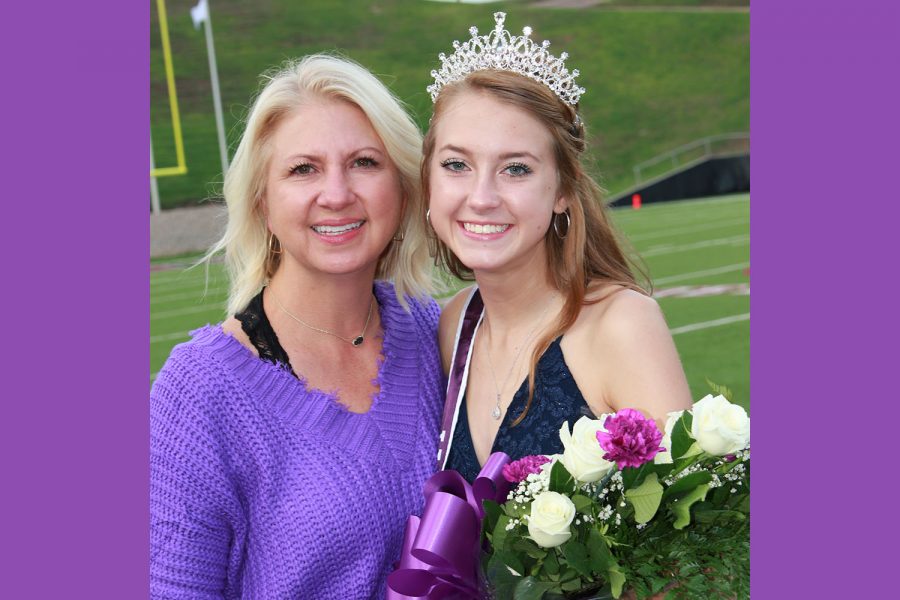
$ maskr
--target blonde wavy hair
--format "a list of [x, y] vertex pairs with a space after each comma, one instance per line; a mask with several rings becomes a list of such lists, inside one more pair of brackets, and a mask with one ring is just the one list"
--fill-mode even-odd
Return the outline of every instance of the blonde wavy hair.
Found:
[[431, 268], [424, 222], [420, 215], [424, 214], [420, 173], [422, 134], [400, 101], [368, 70], [348, 58], [318, 53], [288, 62], [262, 75], [262, 86], [249, 111], [244, 132], [224, 180], [223, 193], [227, 207], [227, 224], [223, 236], [211, 247], [202, 260], [207, 262], [223, 251], [230, 282], [226, 311], [229, 315], [242, 311], [278, 268], [280, 259], [268, 246], [268, 231], [261, 204], [266, 192], [266, 174], [272, 151], [270, 141], [274, 132], [287, 115], [313, 97], [346, 101], [362, 110], [385, 146], [386, 152], [398, 170], [405, 205], [400, 224], [403, 240], [391, 242], [380, 257], [375, 278], [393, 280], [399, 303], [408, 310], [405, 296], [422, 297], [432, 291]]

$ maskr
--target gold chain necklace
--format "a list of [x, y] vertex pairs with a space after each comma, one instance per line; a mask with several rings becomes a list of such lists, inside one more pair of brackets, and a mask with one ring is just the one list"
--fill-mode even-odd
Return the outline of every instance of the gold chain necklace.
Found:
[[335, 337], [349, 343], [355, 347], [361, 346], [364, 341], [366, 332], [372, 315], [374, 303], [374, 296], [370, 302], [368, 314], [362, 333], [357, 336], [351, 338], [347, 338], [328, 330], [316, 327], [307, 323], [287, 310], [274, 294], [272, 296], [277, 304], [286, 315], [305, 327], [314, 331]]
[[[505, 388], [516, 367], [523, 350], [530, 342], [538, 330], [541, 322], [550, 305], [548, 304], [536, 320], [536, 324], [530, 331], [519, 347], [515, 355], [511, 366], [504, 380], [502, 389], [506, 389]], [[501, 419], [501, 389], [498, 384], [492, 361], [490, 349], [490, 344], [486, 342], [486, 351], [490, 370], [495, 389], [496, 397], [496, 402], [494, 407], [491, 412], [491, 416], [496, 420]], [[487, 313], [483, 319], [487, 322]]]

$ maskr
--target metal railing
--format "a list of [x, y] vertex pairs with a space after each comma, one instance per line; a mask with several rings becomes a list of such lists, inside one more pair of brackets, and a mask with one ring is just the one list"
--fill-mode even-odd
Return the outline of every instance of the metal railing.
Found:
[[668, 160], [671, 164], [671, 170], [675, 170], [682, 166], [681, 159], [684, 155], [700, 148], [704, 149], [702, 154], [691, 156], [691, 162], [725, 154], [723, 151], [714, 151], [714, 145], [721, 145], [726, 141], [731, 147], [735, 146], [734, 142], [746, 142], [746, 147], [741, 146], [741, 151], [749, 152], [749, 144], [750, 136], [747, 132], [715, 135], [703, 138], [678, 147], [634, 166], [633, 171], [636, 185], [641, 184], [643, 172], [652, 167]]

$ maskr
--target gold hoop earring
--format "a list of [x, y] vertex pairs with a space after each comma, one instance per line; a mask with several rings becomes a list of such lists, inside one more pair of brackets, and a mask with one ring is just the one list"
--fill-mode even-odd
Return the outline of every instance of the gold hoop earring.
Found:
[[279, 255], [283, 253], [283, 248], [280, 243], [280, 242], [270, 230], [267, 236], [267, 244], [268, 250], [270, 255], [275, 256]]
[[395, 242], [400, 242], [404, 241], [405, 235], [402, 229], [398, 229], [394, 236], [392, 237], [392, 241]]
[[[556, 234], [559, 239], [565, 239], [568, 235], [571, 224], [571, 219], [567, 209], [564, 213], [555, 213], [553, 220], [553, 228]], [[566, 224], [564, 232], [560, 234], [559, 221], [559, 217], [563, 214], [566, 218]]]

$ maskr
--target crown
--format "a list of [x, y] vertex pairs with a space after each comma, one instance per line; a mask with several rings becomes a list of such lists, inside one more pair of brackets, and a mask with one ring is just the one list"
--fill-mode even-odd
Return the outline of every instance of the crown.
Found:
[[546, 51], [551, 42], [544, 40], [539, 46], [530, 39], [532, 29], [528, 25], [522, 29], [524, 36], [513, 36], [504, 27], [506, 12], [497, 12], [493, 14], [496, 24], [495, 28], [489, 35], [479, 36], [477, 27], [473, 26], [468, 30], [473, 38], [461, 44], [458, 40], [453, 42], [454, 53], [448, 57], [443, 53], [439, 54], [442, 65], [440, 71], [431, 70], [434, 83], [426, 88], [434, 103], [443, 86], [462, 79], [472, 72], [488, 69], [511, 71], [526, 76], [547, 86], [565, 103], [575, 106], [585, 89], [576, 85], [574, 80], [579, 74], [577, 68], [569, 72], [564, 62], [569, 56], [563, 51], [558, 58]]

